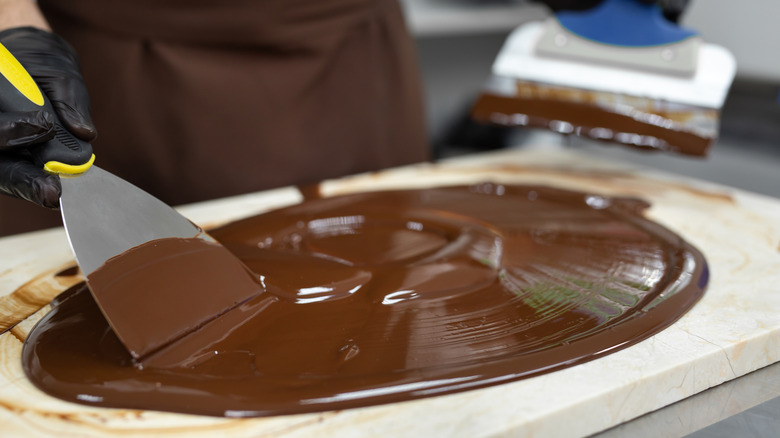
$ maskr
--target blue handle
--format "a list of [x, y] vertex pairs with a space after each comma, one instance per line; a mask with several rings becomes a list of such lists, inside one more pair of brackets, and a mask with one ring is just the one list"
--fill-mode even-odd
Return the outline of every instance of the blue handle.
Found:
[[594, 8], [584, 11], [563, 11], [556, 14], [556, 18], [563, 27], [573, 33], [587, 39], [605, 44], [628, 47], [643, 47], [665, 45], [678, 42], [698, 34], [694, 31], [680, 27], [666, 19], [657, 5], [642, 3], [636, 0], [604, 0], [601, 4]]

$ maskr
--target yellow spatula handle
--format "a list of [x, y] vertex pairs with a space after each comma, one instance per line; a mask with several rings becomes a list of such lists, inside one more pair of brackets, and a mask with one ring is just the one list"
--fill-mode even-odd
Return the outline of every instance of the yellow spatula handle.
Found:
[[91, 144], [81, 140], [74, 136], [62, 126], [51, 104], [25, 69], [9, 51], [0, 43], [0, 111], [31, 111], [45, 109], [55, 117], [55, 137], [48, 141], [30, 148], [34, 161], [49, 172], [57, 174], [72, 175], [82, 173], [89, 169], [94, 161]]

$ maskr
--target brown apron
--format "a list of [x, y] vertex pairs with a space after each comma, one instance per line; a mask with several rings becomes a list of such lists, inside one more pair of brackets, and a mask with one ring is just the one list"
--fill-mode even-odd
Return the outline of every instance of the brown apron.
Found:
[[[317, 180], [427, 160], [428, 156], [420, 84], [414, 47], [396, 0], [38, 0], [54, 30], [76, 47], [92, 100], [92, 114], [100, 135], [94, 143], [97, 164], [174, 205]], [[25, 204], [21, 201], [1, 199], [0, 233], [18, 232], [38, 226], [7, 209], [5, 204]], [[31, 205], [25, 214], [39, 221], [48, 212]], [[45, 225], [56, 225], [59, 219], [54, 214]]]

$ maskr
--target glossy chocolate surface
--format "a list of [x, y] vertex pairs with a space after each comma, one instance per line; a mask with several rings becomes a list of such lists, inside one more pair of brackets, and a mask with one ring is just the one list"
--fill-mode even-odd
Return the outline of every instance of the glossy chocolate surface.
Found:
[[[716, 138], [687, 130], [664, 114], [634, 113], [622, 113], [608, 110], [594, 103], [580, 102], [562, 99], [516, 96], [504, 96], [487, 93], [480, 96], [472, 109], [471, 116], [479, 122], [509, 126], [521, 126], [556, 129], [556, 124], [563, 124], [568, 128], [561, 133], [572, 134], [603, 141], [616, 142], [646, 150], [670, 152], [692, 156], [706, 156]], [[690, 107], [691, 117], [695, 117], [699, 110], [711, 118], [710, 112]]]
[[[242, 303], [264, 292], [264, 287], [256, 276], [223, 246], [198, 238], [185, 239], [172, 238], [154, 240], [108, 260], [87, 278], [92, 293], [113, 330], [135, 360], [141, 360], [153, 352], [185, 336]], [[188, 302], [196, 303], [196, 305], [181, 305]]]
[[[210, 233], [239, 257], [256, 275], [266, 291], [139, 363], [135, 363], [111, 330], [84, 285], [64, 294], [28, 337], [23, 353], [24, 368], [35, 385], [53, 396], [89, 405], [162, 410], [210, 415], [261, 416], [349, 408], [467, 390], [549, 372], [591, 360], [643, 340], [673, 323], [701, 297], [709, 275], [702, 255], [676, 235], [641, 215], [647, 204], [637, 199], [612, 198], [543, 187], [482, 184], [471, 186], [367, 193], [313, 200], [225, 226]], [[182, 308], [199, 305], [195, 301], [178, 303]], [[128, 314], [144, 312], [142, 302]]]

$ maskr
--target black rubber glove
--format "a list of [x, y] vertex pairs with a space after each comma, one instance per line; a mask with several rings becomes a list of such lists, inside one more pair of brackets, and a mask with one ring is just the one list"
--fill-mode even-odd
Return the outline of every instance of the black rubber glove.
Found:
[[[89, 96], [78, 66], [78, 60], [73, 48], [55, 34], [31, 27], [22, 27], [0, 31], [0, 41], [27, 70], [50, 101], [62, 125], [76, 136], [86, 141], [92, 141], [97, 136], [90, 114]], [[10, 112], [0, 113], [0, 192], [12, 196], [25, 199], [48, 208], [58, 208], [61, 189], [58, 177], [47, 173], [41, 168], [33, 164], [29, 157], [28, 146], [51, 139], [54, 134], [54, 116], [42, 110], [28, 113]]]

